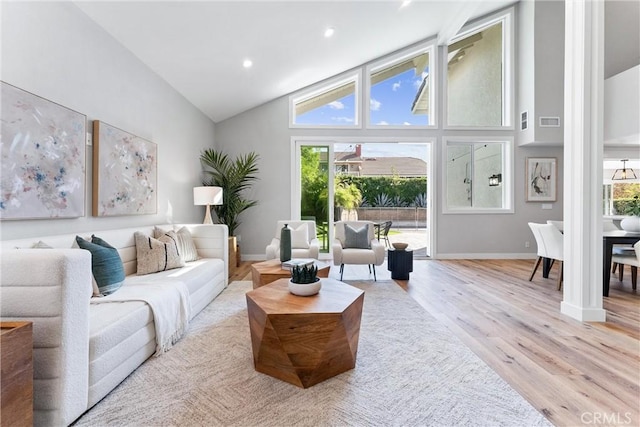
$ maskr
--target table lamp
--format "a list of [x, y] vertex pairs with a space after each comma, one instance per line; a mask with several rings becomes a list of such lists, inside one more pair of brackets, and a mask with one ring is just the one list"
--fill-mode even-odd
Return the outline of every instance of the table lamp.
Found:
[[194, 205], [206, 205], [206, 212], [203, 224], [213, 224], [210, 206], [213, 205], [223, 205], [223, 190], [221, 187], [211, 186], [202, 186], [200, 187], [194, 187], [193, 190]]

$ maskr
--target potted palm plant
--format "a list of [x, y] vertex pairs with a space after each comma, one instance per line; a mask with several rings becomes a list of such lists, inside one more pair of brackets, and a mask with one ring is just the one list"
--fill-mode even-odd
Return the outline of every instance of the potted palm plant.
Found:
[[242, 212], [257, 205], [257, 201], [246, 198], [244, 192], [250, 188], [253, 182], [257, 180], [258, 164], [259, 157], [257, 153], [253, 152], [231, 159], [228, 155], [213, 149], [206, 149], [199, 155], [205, 176], [203, 186], [217, 186], [223, 188], [223, 204], [211, 206], [220, 223], [227, 225], [230, 237], [229, 246], [235, 256], [237, 249], [237, 241], [235, 233], [241, 222], [239, 218]]

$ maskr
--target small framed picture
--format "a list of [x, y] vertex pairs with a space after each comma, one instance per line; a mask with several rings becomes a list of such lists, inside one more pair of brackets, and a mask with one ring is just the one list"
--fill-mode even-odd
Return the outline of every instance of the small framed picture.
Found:
[[526, 158], [526, 200], [532, 202], [541, 202], [556, 201], [557, 185], [557, 158]]

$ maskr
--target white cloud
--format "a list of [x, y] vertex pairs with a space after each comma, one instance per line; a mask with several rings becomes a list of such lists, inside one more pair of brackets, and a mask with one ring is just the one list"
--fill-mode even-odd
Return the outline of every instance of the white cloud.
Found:
[[401, 81], [399, 81], [392, 84], [392, 89], [393, 91], [397, 91], [401, 86]]
[[330, 108], [340, 110], [344, 109], [345, 107], [343, 103], [339, 101], [334, 101], [328, 104]]
[[385, 121], [381, 121], [377, 123], [375, 124], [377, 125], [388, 125], [389, 123]]
[[379, 111], [382, 104], [381, 102], [376, 100], [372, 98], [370, 101], [370, 109], [373, 111]]
[[411, 124], [410, 122], [405, 122], [407, 121], [403, 122], [403, 125], [408, 126], [412, 125]]
[[350, 123], [354, 122], [354, 120], [353, 118], [345, 117], [333, 117], [331, 118], [333, 121]]

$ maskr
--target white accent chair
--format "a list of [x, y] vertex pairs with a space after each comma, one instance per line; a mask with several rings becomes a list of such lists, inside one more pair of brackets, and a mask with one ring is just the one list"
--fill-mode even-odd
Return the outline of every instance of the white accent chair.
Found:
[[315, 221], [307, 220], [279, 220], [276, 225], [275, 236], [266, 248], [266, 260], [279, 259], [280, 255], [280, 240], [281, 230], [286, 223], [291, 229], [292, 243], [292, 258], [309, 258], [318, 259], [320, 246], [317, 237], [316, 225]]
[[[383, 264], [385, 256], [385, 247], [375, 238], [374, 223], [370, 221], [339, 221], [335, 223], [335, 237], [332, 245], [334, 265], [340, 266], [340, 280], [342, 280], [344, 268], [345, 264], [358, 264], [362, 265], [367, 264], [369, 267], [369, 273], [373, 270], [374, 280], [377, 280], [376, 276], [375, 267]], [[345, 230], [346, 224], [357, 230], [368, 225], [368, 241], [371, 248], [359, 248], [347, 247], [347, 240]]]
[[543, 258], [547, 258], [551, 260], [551, 267], [555, 260], [560, 261], [557, 283], [557, 289], [561, 290], [563, 278], [563, 236], [557, 226], [552, 224], [548, 224], [528, 223], [536, 240], [537, 246], [537, 253], [538, 257], [528, 281], [532, 281], [533, 277]]
[[623, 277], [624, 265], [629, 265], [631, 268], [631, 273], [632, 289], [636, 291], [637, 285], [637, 271], [640, 266], [640, 240], [634, 244], [633, 249], [628, 255], [623, 252], [619, 254], [613, 254], [612, 258], [613, 266], [617, 265], [619, 270], [619, 280], [622, 281]]

